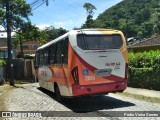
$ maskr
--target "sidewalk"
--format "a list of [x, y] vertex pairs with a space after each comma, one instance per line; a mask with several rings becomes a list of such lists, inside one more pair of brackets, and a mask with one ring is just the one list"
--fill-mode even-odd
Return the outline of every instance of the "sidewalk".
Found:
[[0, 88], [0, 96], [2, 94], [11, 88], [13, 88], [8, 84], [3, 84], [5, 85], [1, 85]]
[[123, 92], [137, 95], [147, 96], [145, 97], [151, 97], [160, 98], [160, 91], [148, 90], [147, 89], [135, 88], [127, 87], [127, 89]]

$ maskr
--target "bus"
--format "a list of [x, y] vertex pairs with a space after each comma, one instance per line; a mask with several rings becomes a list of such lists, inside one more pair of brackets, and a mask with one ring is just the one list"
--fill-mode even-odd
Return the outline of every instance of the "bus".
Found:
[[125, 37], [122, 32], [118, 30], [106, 29], [82, 29], [78, 30], [72, 30], [61, 36], [43, 45], [37, 49], [35, 57], [35, 65], [36, 73], [35, 77], [39, 82], [40, 87], [44, 88], [50, 91], [55, 92], [56, 99], [60, 101], [64, 97], [69, 97], [99, 94], [103, 94], [113, 92], [121, 92], [125, 90], [127, 86], [128, 72], [128, 55]]

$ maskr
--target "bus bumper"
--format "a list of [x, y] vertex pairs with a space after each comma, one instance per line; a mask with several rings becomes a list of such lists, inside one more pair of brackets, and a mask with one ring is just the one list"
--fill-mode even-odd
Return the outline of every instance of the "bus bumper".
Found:
[[89, 85], [85, 85], [73, 84], [72, 89], [73, 96], [81, 96], [86, 95], [99, 94], [106, 93], [115, 92], [119, 92], [125, 90], [127, 87], [127, 81], [122, 81], [124, 82], [117, 82], [111, 83], [101, 84]]

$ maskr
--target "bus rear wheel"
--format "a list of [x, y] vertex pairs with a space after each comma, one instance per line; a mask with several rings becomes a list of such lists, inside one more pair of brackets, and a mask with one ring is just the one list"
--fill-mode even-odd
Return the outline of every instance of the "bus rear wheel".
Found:
[[55, 86], [55, 96], [57, 101], [60, 102], [63, 100], [62, 96], [61, 96], [59, 88], [57, 84]]

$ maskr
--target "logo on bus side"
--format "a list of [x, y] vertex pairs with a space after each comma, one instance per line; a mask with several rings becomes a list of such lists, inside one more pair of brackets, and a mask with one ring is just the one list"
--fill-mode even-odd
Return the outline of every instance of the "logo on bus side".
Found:
[[105, 66], [120, 66], [121, 63], [119, 62], [113, 62], [109, 63], [106, 63]]
[[88, 69], [83, 69], [83, 75], [88, 75], [89, 73]]

